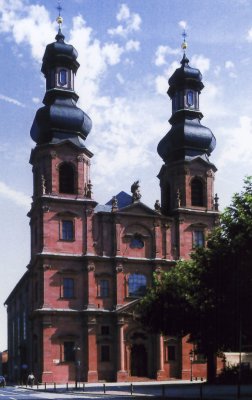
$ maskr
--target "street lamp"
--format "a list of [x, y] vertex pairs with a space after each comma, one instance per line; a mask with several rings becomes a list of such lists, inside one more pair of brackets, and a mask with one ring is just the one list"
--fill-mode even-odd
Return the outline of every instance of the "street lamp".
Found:
[[76, 390], [78, 386], [79, 370], [80, 364], [80, 360], [78, 360], [78, 351], [80, 351], [81, 350], [79, 346], [75, 346], [73, 349], [75, 353], [75, 388]]
[[189, 353], [190, 365], [190, 381], [194, 380], [193, 379], [192, 368], [194, 356], [194, 353], [192, 349], [191, 349]]

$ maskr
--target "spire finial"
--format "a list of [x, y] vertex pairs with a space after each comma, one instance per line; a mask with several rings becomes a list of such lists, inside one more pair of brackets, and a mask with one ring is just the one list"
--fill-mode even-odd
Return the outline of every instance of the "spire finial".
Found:
[[188, 44], [187, 46], [186, 37], [188, 36], [185, 30], [185, 28], [182, 34], [183, 40], [183, 41], [181, 46], [184, 52], [185, 55], [185, 49], [186, 51]]
[[61, 26], [63, 22], [63, 19], [61, 15], [62, 8], [61, 4], [61, 0], [58, 0], [58, 7], [57, 5], [58, 13], [58, 18], [57, 16], [56, 20], [59, 26], [59, 31], [61, 30]]
[[186, 41], [186, 37], [188, 36], [185, 30], [185, 28], [182, 34], [183, 40], [181, 47], [183, 51], [183, 57], [181, 61], [182, 66], [183, 66], [189, 63], [189, 61], [186, 55], [186, 50], [188, 45]]
[[55, 38], [59, 42], [64, 42], [65, 37], [64, 36], [61, 31], [61, 26], [63, 22], [63, 19], [61, 15], [62, 8], [61, 4], [61, 0], [58, 0], [58, 7], [57, 5], [58, 13], [58, 17], [56, 19], [57, 22], [59, 27], [58, 29], [58, 33]]

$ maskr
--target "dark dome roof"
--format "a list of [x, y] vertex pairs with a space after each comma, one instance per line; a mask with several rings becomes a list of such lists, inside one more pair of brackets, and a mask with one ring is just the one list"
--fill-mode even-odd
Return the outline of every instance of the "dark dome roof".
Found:
[[171, 98], [177, 89], [178, 90], [179, 88], [183, 88], [187, 86], [190, 86], [190, 88], [201, 91], [204, 87], [203, 83], [202, 82], [202, 75], [199, 69], [193, 68], [189, 66], [189, 61], [185, 54], [184, 54], [183, 58], [181, 61], [181, 67], [176, 69], [176, 70], [170, 78], [168, 82], [169, 84], [169, 88], [168, 93]]
[[183, 159], [191, 159], [197, 156], [203, 156], [204, 154], [209, 156], [214, 149], [216, 144], [216, 140], [211, 130], [201, 124], [199, 118], [189, 118], [187, 115], [187, 118], [181, 118], [180, 122], [175, 124], [159, 143], [157, 150], [162, 159], [166, 162]]
[[58, 99], [55, 103], [49, 106], [47, 105], [39, 109], [36, 114], [31, 130], [31, 136], [34, 141], [39, 144], [50, 142], [53, 137], [55, 132], [61, 133], [62, 139], [67, 139], [68, 136], [72, 137], [74, 135], [79, 137], [84, 140], [85, 140], [92, 127], [92, 122], [88, 115], [74, 104], [71, 99], [62, 101]]
[[60, 64], [62, 66], [70, 67], [76, 72], [79, 67], [79, 64], [77, 60], [78, 54], [77, 50], [71, 45], [64, 42], [65, 36], [61, 33], [61, 29], [55, 37], [56, 41], [51, 44], [47, 45], [43, 59], [43, 62], [41, 70], [44, 74], [51, 68], [55, 66]]

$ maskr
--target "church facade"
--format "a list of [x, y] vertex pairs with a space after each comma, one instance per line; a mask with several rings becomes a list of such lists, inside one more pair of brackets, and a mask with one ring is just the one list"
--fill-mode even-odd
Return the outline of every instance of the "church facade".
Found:
[[158, 176], [161, 190], [161, 202], [157, 201], [153, 209], [142, 203], [138, 181], [131, 186], [131, 195], [121, 192], [104, 206], [98, 204], [93, 197], [90, 175], [90, 161], [93, 155], [85, 146], [85, 141], [91, 129], [91, 120], [77, 105], [78, 97], [74, 89], [74, 79], [78, 68], [77, 53], [73, 46], [66, 43], [60, 28], [55, 41], [48, 45], [43, 58], [42, 71], [46, 80], [46, 90], [43, 102], [44, 106], [37, 111], [31, 130], [31, 136], [36, 144], [31, 153], [30, 161], [33, 173], [33, 194], [31, 208], [29, 213], [31, 234], [31, 260], [24, 275], [5, 301], [8, 308], [8, 332], [9, 376], [14, 382], [23, 379], [32, 370], [38, 381], [64, 383], [71, 381], [93, 382], [100, 381], [124, 381], [143, 379], [187, 379], [206, 376], [206, 361], [195, 355], [191, 360], [192, 344], [181, 338], [150, 334], [139, 323], [135, 315], [135, 306], [153, 281], [153, 274], [171, 268], [179, 258], [187, 258], [196, 246], [204, 246], [207, 234], [218, 221], [218, 199], [214, 195], [214, 177], [216, 169], [208, 158], [215, 146], [215, 138], [211, 131], [200, 123], [202, 115], [199, 109], [199, 96], [203, 86], [201, 72], [189, 66], [189, 61], [184, 54], [181, 64], [169, 80], [168, 94], [172, 101], [171, 129], [158, 145], [158, 153], [164, 161]]

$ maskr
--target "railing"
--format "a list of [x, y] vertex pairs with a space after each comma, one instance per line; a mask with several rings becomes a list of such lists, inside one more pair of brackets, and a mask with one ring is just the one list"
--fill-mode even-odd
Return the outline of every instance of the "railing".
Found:
[[[26, 385], [24, 387], [30, 388], [34, 390], [40, 391], [57, 392], [72, 392], [76, 391], [95, 394], [111, 394], [115, 395], [115, 391], [118, 395], [131, 396], [137, 394], [138, 398], [142, 393], [143, 398], [146, 393], [153, 394], [155, 395], [155, 398], [166, 398], [172, 388], [178, 386], [178, 384], [172, 383], [162, 383], [139, 385], [139, 383], [119, 383], [121, 382], [105, 384], [105, 383], [90, 384], [85, 382], [70, 383], [68, 382], [64, 384], [58, 384], [54, 382], [45, 382], [41, 383], [37, 383], [32, 386]], [[183, 391], [186, 390], [191, 391], [193, 388], [194, 399], [203, 400], [203, 382], [200, 378], [192, 383], [183, 383]]]

